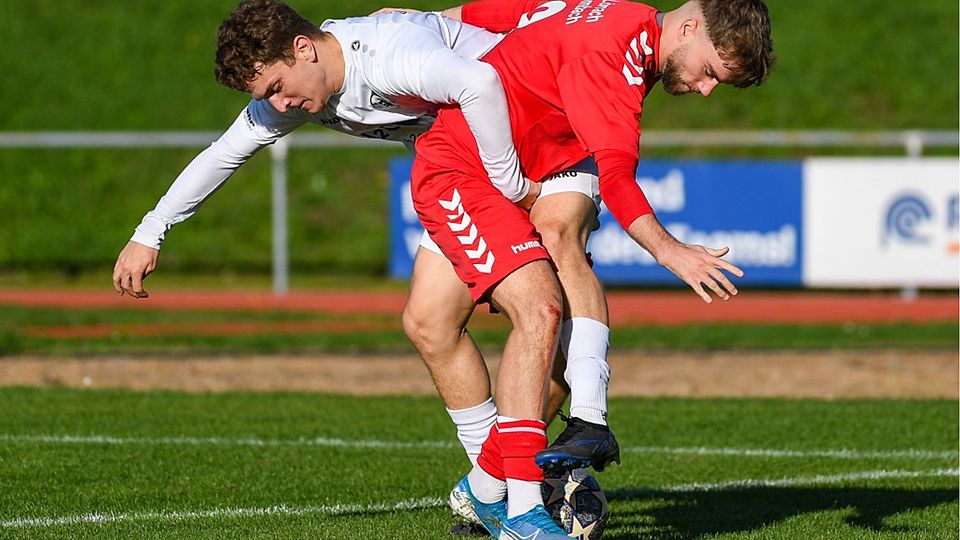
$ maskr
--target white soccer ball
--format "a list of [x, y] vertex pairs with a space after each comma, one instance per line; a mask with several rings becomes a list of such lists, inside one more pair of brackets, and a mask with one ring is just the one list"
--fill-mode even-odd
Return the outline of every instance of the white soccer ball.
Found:
[[600, 540], [608, 518], [607, 501], [597, 480], [584, 469], [576, 469], [557, 478], [546, 478], [541, 486], [541, 490], [545, 507], [555, 521], [567, 532], [568, 536], [581, 540]]

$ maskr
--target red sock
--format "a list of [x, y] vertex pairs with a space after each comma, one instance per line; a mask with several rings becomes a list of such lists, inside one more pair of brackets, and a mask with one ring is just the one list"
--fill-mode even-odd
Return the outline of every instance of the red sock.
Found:
[[503, 461], [501, 454], [500, 440], [500, 436], [497, 423], [493, 424], [487, 438], [482, 445], [480, 454], [477, 460], [477, 465], [484, 471], [495, 478], [501, 480], [505, 480]]
[[543, 471], [536, 464], [534, 460], [536, 453], [545, 448], [547, 443], [545, 431], [546, 427], [545, 423], [539, 420], [517, 420], [517, 421], [498, 423], [498, 442], [503, 464], [502, 468], [505, 478], [538, 482], [544, 479]]

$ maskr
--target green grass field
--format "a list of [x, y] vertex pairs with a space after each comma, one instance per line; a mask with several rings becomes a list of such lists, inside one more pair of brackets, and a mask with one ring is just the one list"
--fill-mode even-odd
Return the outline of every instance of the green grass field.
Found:
[[[321, 351], [414, 352], [402, 330], [399, 315], [305, 313], [282, 311], [184, 311], [125, 309], [71, 309], [0, 306], [0, 355], [37, 354], [57, 356], [134, 354], [165, 355], [189, 353], [220, 354], [308, 353]], [[960, 341], [955, 321], [935, 323], [855, 324], [750, 324], [632, 325], [613, 328], [613, 342], [617, 349], [716, 350], [764, 350], [777, 349], [818, 350], [864, 348], [882, 348], [956, 350]], [[471, 325], [471, 335], [483, 348], [502, 348], [510, 328], [506, 319], [487, 317], [478, 325]], [[256, 323], [263, 327], [236, 334], [218, 334], [193, 326], [210, 323], [243, 324]], [[79, 335], [61, 336], [45, 334], [52, 329], [63, 328], [76, 331], [104, 326], [109, 330], [105, 335], [86, 337]], [[273, 325], [285, 323], [315, 323], [315, 327], [290, 331]], [[167, 333], [151, 334], [151, 326], [176, 325]], [[325, 325], [340, 325], [335, 329], [326, 330]]]
[[[364, 398], [301, 394], [200, 393], [0, 389], [0, 538], [447, 538], [448, 518], [441, 501], [467, 465], [439, 399], [429, 398]], [[624, 450], [623, 464], [598, 475], [610, 499], [611, 519], [605, 539], [669, 539], [720, 538], [943, 539], [958, 537], [957, 412], [955, 401], [861, 401], [614, 399], [610, 414]]]

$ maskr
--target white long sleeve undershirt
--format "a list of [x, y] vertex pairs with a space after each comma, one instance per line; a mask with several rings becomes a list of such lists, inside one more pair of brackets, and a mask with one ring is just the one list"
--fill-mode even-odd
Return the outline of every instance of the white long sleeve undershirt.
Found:
[[327, 21], [320, 27], [336, 37], [343, 51], [346, 67], [344, 87], [321, 112], [312, 115], [296, 109], [279, 114], [267, 101], [252, 101], [222, 136], [197, 156], [179, 175], [153, 210], [147, 213], [133, 234], [132, 241], [158, 250], [168, 230], [192, 216], [212, 194], [216, 192], [232, 174], [258, 151], [307, 122], [317, 123], [352, 135], [397, 140], [411, 146], [416, 136], [428, 129], [438, 104], [459, 104], [477, 141], [480, 157], [493, 184], [513, 203], [522, 199], [529, 192], [529, 180], [523, 177], [512, 138], [506, 99], [496, 71], [489, 65], [477, 60], [499, 41], [499, 36], [441, 17], [437, 14], [408, 14], [393, 13], [380, 16]]

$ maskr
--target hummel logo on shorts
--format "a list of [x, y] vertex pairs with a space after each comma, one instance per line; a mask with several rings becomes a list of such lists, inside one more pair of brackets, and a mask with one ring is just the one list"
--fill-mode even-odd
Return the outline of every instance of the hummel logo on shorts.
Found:
[[483, 273], [491, 273], [495, 258], [492, 251], [488, 251], [487, 245], [482, 235], [478, 237], [478, 231], [469, 214], [464, 210], [458, 190], [454, 189], [451, 199], [447, 200], [440, 199], [438, 203], [446, 210], [456, 212], [447, 216], [448, 226], [452, 232], [457, 233], [467, 232], [456, 237], [463, 246], [471, 246], [476, 245], [475, 249], [463, 248], [467, 257], [473, 261], [478, 261], [473, 264], [477, 271]]

